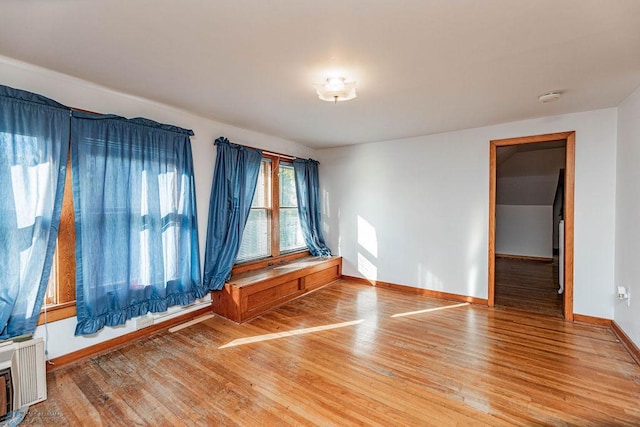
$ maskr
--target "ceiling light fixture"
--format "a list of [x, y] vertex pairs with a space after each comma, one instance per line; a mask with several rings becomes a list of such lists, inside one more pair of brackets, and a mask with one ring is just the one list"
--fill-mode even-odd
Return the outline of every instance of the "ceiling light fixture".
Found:
[[539, 101], [543, 103], [548, 103], [558, 101], [560, 98], [562, 93], [558, 91], [553, 91], [540, 95], [538, 98]]
[[337, 103], [339, 101], [347, 101], [356, 98], [356, 85], [355, 81], [347, 82], [344, 77], [331, 77], [326, 79], [325, 83], [314, 85], [320, 100]]

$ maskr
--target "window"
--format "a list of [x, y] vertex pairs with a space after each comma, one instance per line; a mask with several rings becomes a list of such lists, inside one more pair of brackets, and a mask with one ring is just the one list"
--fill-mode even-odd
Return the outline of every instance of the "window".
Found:
[[129, 319], [151, 312], [162, 312], [175, 305], [185, 306], [206, 295], [200, 276], [192, 155], [190, 141], [193, 131], [140, 118], [128, 119], [114, 116], [73, 111], [71, 132], [74, 182], [74, 200], [77, 212], [82, 212], [82, 219], [76, 217], [77, 246], [76, 261], [78, 274], [76, 278], [77, 320], [75, 335], [90, 335], [107, 326], [119, 326]]
[[276, 156], [264, 155], [250, 212], [244, 231], [240, 250], [235, 263], [241, 263], [271, 257], [277, 257], [288, 253], [306, 250], [306, 246], [299, 221], [293, 164], [285, 161]]

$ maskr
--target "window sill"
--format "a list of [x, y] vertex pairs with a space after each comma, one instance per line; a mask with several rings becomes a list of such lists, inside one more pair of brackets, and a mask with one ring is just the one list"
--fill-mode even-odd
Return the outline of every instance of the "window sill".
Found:
[[305, 249], [303, 250], [294, 252], [290, 252], [283, 255], [272, 257], [236, 264], [232, 270], [232, 274], [238, 274], [254, 270], [265, 268], [272, 265], [287, 263], [294, 260], [305, 257], [310, 256], [309, 250]]
[[[76, 301], [71, 301], [65, 303], [54, 305], [47, 308], [46, 313], [46, 319], [47, 323], [48, 323], [68, 318], [76, 316]], [[44, 309], [42, 309], [37, 324], [37, 325], [41, 325], [45, 323], [45, 318]]]

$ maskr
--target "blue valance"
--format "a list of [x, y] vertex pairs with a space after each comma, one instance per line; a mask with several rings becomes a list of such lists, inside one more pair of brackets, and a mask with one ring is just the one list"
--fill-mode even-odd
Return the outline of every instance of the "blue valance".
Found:
[[0, 96], [8, 99], [14, 102], [23, 102], [45, 107], [53, 107], [54, 109], [61, 110], [68, 112], [71, 109], [51, 99], [38, 94], [2, 85], [0, 85]]
[[110, 114], [99, 114], [75, 110], [72, 113], [75, 118], [87, 120], [104, 120], [119, 121], [127, 125], [134, 125], [145, 126], [149, 128], [182, 134], [190, 136], [194, 135], [193, 131], [189, 129], [185, 129], [174, 125], [160, 123], [149, 119], [139, 117], [130, 119], [116, 115]]

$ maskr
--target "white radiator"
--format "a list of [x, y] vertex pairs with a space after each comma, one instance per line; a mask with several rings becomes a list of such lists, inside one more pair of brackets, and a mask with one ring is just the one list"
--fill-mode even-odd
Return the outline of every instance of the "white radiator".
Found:
[[16, 409], [31, 405], [47, 399], [45, 356], [44, 340], [40, 338], [18, 343], [14, 358], [18, 374], [15, 378], [18, 384], [17, 389], [15, 407]]
[[558, 293], [561, 294], [564, 292], [564, 220], [559, 221], [559, 255], [558, 260], [559, 282], [559, 288]]
[[17, 410], [45, 400], [47, 396], [44, 342], [42, 338], [38, 338], [20, 342], [8, 342], [0, 345], [0, 369], [5, 369], [10, 368], [13, 388], [13, 411]]

